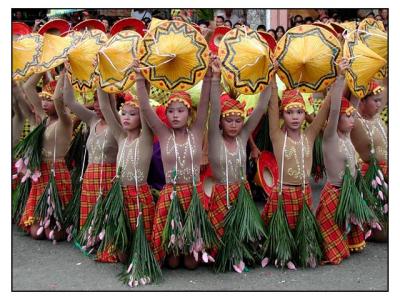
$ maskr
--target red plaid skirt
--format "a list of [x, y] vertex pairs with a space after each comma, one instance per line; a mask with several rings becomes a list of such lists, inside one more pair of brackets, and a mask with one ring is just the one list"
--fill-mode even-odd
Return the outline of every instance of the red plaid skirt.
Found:
[[[83, 180], [82, 184], [80, 214], [80, 227], [82, 227], [87, 219], [88, 215], [94, 206], [98, 197], [100, 188], [101, 164], [97, 163], [90, 163], [87, 167]], [[116, 163], [103, 163], [102, 186], [102, 190], [104, 198], [112, 186], [112, 180], [116, 174]]]
[[323, 263], [339, 264], [345, 258], [349, 257], [350, 253], [344, 233], [344, 231], [339, 228], [334, 219], [336, 210], [340, 197], [340, 189], [328, 183], [326, 183], [322, 190], [319, 204], [316, 213], [316, 217], [323, 239], [323, 250], [324, 256]]
[[[211, 222], [219, 238], [222, 238], [224, 231], [224, 220], [228, 210], [226, 203], [226, 184], [221, 184], [217, 183], [213, 187], [210, 203], [209, 211], [208, 215]], [[227, 185], [228, 186], [229, 200], [232, 205], [237, 199], [239, 194], [240, 188], [240, 182]], [[249, 184], [246, 180], [245, 185], [246, 189], [251, 193]]]
[[[16, 177], [18, 178], [12, 179], [12, 190], [13, 192], [16, 188], [21, 178], [19, 177], [21, 176]], [[15, 166], [15, 161], [12, 161], [11, 175], [13, 176], [13, 175], [17, 173], [17, 168]]]
[[[283, 206], [288, 222], [290, 229], [294, 230], [296, 226], [299, 213], [303, 206], [303, 197], [302, 186], [295, 186], [283, 185], [283, 189], [282, 193], [283, 199]], [[278, 189], [279, 183], [274, 186], [270, 198], [266, 203], [263, 210], [262, 217], [266, 225], [267, 225], [274, 212], [277, 210], [278, 204], [278, 195], [279, 197]], [[309, 184], [307, 184], [305, 190], [305, 198], [308, 205], [311, 210], [312, 206], [312, 194], [311, 189]]]
[[[31, 225], [36, 221], [34, 217], [34, 213], [36, 206], [37, 202], [43, 193], [49, 181], [52, 163], [47, 161], [41, 163], [40, 171], [41, 175], [37, 182], [32, 182], [30, 193], [25, 207], [24, 212], [19, 225], [25, 230], [28, 231]], [[62, 202], [65, 206], [70, 200], [72, 196], [72, 188], [70, 174], [64, 159], [60, 159], [55, 161], [55, 179], [59, 197]]]
[[[173, 190], [173, 185], [169, 183], [162, 188], [156, 207], [152, 235], [152, 246], [155, 257], [157, 261], [161, 264], [165, 257], [165, 253], [162, 246], [162, 233], [164, 229], [166, 223], [168, 212], [170, 205], [171, 201], [170, 196]], [[181, 206], [186, 214], [189, 207], [192, 196], [192, 192], [193, 188], [192, 183], [187, 183], [183, 184], [177, 184], [176, 187], [177, 195], [180, 201]], [[205, 200], [205, 195], [203, 190], [202, 183], [197, 183], [197, 189], [201, 203], [203, 204], [203, 207], [207, 208]]]
[[[153, 197], [151, 193], [150, 188], [147, 183], [138, 186], [139, 194], [138, 193], [140, 203], [142, 207], [142, 214], [144, 223], [144, 227], [147, 239], [151, 242], [151, 234], [153, 227], [153, 223], [155, 211], [155, 206], [153, 202]], [[123, 187], [123, 193], [127, 216], [128, 216], [132, 231], [135, 231], [138, 213], [137, 201], [136, 196], [137, 194], [135, 186], [132, 185]]]
[[347, 240], [348, 246], [351, 252], [361, 252], [366, 246], [364, 231], [360, 229], [361, 228], [352, 224], [351, 226], [351, 230], [347, 237]]
[[[388, 167], [386, 162], [385, 161], [382, 161], [378, 162], [378, 165], [382, 171], [385, 179], [389, 178], [388, 177]], [[363, 162], [362, 161], [361, 168], [361, 172], [364, 177], [369, 167], [369, 163]]]

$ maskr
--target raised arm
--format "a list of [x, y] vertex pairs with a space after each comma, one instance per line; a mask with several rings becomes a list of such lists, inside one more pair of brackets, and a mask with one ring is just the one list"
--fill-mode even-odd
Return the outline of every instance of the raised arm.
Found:
[[220, 131], [219, 126], [221, 111], [220, 97], [221, 93], [221, 63], [219, 59], [215, 58], [212, 62], [212, 70], [213, 74], [211, 82], [211, 88], [210, 97], [211, 107], [209, 123], [208, 130], [208, 134], [209, 146], [212, 146], [212, 142], [216, 140], [220, 135]]
[[47, 116], [42, 107], [42, 102], [36, 90], [37, 83], [39, 82], [43, 75], [43, 73], [39, 73], [41, 74], [35, 74], [30, 77], [23, 85], [23, 88], [27, 97], [28, 101], [32, 104], [34, 108], [35, 114], [39, 116], [41, 120], [45, 119]]
[[120, 116], [118, 111], [117, 109], [117, 105], [116, 98], [114, 94], [109, 94], [111, 108], [115, 118], [119, 124], [121, 124], [120, 120]]
[[387, 86], [388, 88], [387, 80], [387, 76], [386, 78], [382, 80], [382, 85], [383, 89], [382, 96], [382, 100], [381, 105], [378, 111], [380, 114], [384, 108], [385, 108], [388, 103], [388, 91]]
[[280, 132], [279, 119], [279, 112], [278, 93], [278, 89], [275, 81], [274, 80], [271, 84], [272, 91], [271, 94], [271, 99], [269, 103], [268, 111], [269, 127], [269, 132], [271, 140], [272, 141], [276, 140], [276, 138], [278, 138]]
[[167, 126], [161, 121], [151, 106], [149, 101], [148, 94], [146, 87], [145, 80], [140, 71], [136, 71], [136, 87], [137, 95], [139, 99], [142, 116], [144, 117], [154, 134], [160, 137], [164, 136], [169, 134], [169, 130]]
[[203, 80], [201, 94], [199, 103], [197, 107], [197, 113], [195, 121], [192, 127], [194, 131], [202, 132], [204, 131], [207, 119], [209, 108], [210, 95], [211, 85], [211, 79], [212, 73], [211, 66], [209, 66], [207, 73]]
[[[249, 136], [254, 130], [257, 126], [261, 118], [265, 112], [271, 97], [272, 89], [271, 84], [269, 84], [268, 87], [261, 92], [258, 102], [254, 110], [245, 124], [242, 130], [241, 134], [245, 139], [247, 141]], [[274, 76], [272, 80], [275, 80]]]
[[96, 118], [96, 113], [88, 109], [83, 105], [79, 103], [75, 100], [73, 88], [68, 78], [68, 76], [65, 76], [64, 81], [64, 90], [63, 88], [64, 93], [63, 96], [64, 104], [68, 106], [80, 119], [89, 125], [90, 125], [93, 119]]
[[[345, 85], [345, 80], [342, 72], [336, 79], [332, 87], [330, 109], [328, 121], [327, 125], [324, 131], [324, 139], [329, 139], [337, 136], [337, 127], [339, 119], [340, 114], [341, 100], [343, 93]], [[343, 70], [348, 67], [348, 62], [345, 58], [340, 62], [340, 66], [341, 70]]]
[[59, 77], [56, 86], [54, 96], [53, 94], [53, 99], [56, 112], [57, 113], [60, 124], [64, 125], [65, 126], [71, 126], [72, 124], [72, 120], [68, 112], [66, 111], [65, 106], [63, 100], [63, 94], [64, 80], [65, 74], [66, 73], [62, 72]]
[[20, 110], [24, 118], [28, 118], [30, 124], [34, 125], [39, 124], [36, 122], [35, 113], [33, 107], [28, 101], [24, 91], [22, 87], [14, 81], [13, 82], [13, 97], [17, 103], [18, 107]]
[[102, 112], [107, 124], [110, 128], [113, 135], [116, 140], [118, 141], [122, 138], [126, 137], [126, 135], [120, 123], [116, 118], [112, 110], [110, 99], [109, 95], [104, 92], [101, 88], [97, 88], [97, 94], [100, 108]]

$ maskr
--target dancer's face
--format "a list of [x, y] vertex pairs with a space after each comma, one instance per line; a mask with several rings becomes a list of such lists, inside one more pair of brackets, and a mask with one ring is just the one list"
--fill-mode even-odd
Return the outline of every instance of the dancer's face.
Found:
[[244, 123], [243, 117], [239, 116], [231, 115], [232, 116], [227, 116], [222, 118], [221, 121], [221, 125], [223, 132], [223, 134], [227, 136], [232, 138], [237, 137], [240, 133], [243, 127]]
[[286, 129], [287, 128], [293, 130], [299, 130], [305, 118], [305, 113], [304, 109], [298, 108], [290, 108], [290, 109], [283, 111], [283, 117]]
[[129, 105], [125, 104], [122, 108], [120, 114], [121, 123], [124, 130], [128, 131], [137, 129], [140, 125], [140, 119], [139, 108]]
[[56, 114], [54, 103], [51, 101], [47, 101], [49, 100], [42, 99], [42, 107], [45, 113], [49, 116]]
[[352, 114], [348, 115], [344, 113], [340, 114], [338, 125], [338, 130], [342, 132], [343, 133], [349, 133], [354, 128], [355, 118], [355, 113], [353, 112]]
[[172, 101], [168, 106], [166, 112], [167, 118], [170, 124], [173, 129], [178, 129], [187, 126], [188, 122], [189, 112], [188, 108], [181, 102], [177, 101]]
[[104, 119], [104, 117], [100, 109], [99, 103], [97, 99], [96, 99], [93, 104], [93, 107], [95, 112], [98, 118], [99, 117], [100, 119]]
[[363, 100], [360, 103], [360, 107], [362, 114], [372, 117], [379, 112], [379, 110], [382, 104], [382, 94], [377, 94], [379, 95], [372, 95], [368, 96]]

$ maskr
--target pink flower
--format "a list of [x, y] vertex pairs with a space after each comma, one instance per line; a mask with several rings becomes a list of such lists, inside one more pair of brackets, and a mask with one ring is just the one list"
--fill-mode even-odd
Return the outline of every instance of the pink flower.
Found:
[[105, 235], [105, 229], [102, 229], [102, 230], [99, 235], [99, 239], [102, 241]]
[[25, 165], [22, 158], [20, 158], [20, 159], [16, 161], [15, 166], [17, 170], [17, 173], [20, 173], [22, 168], [25, 166]]
[[40, 226], [42, 227], [39, 227], [36, 233], [38, 236], [41, 235], [44, 229], [44, 227]]
[[133, 279], [129, 281], [128, 284], [129, 287], [133, 288]]
[[174, 227], [174, 221], [172, 218], [171, 223], [171, 228], [173, 231]]
[[175, 244], [175, 240], [176, 238], [174, 234], [173, 233], [170, 237], [170, 242], [173, 246]]
[[233, 269], [238, 273], [242, 273], [242, 271], [238, 265], [233, 265]]
[[145, 278], [140, 278], [140, 283], [141, 285], [145, 285], [146, 283], [147, 282], [143, 279]]
[[69, 243], [72, 239], [72, 235], [70, 233], [67, 238], [67, 240]]
[[289, 261], [287, 264], [288, 269], [292, 270], [296, 270], [296, 268], [293, 262]]
[[51, 230], [49, 234], [49, 239], [53, 240], [54, 238], [54, 230]]
[[35, 182], [37, 182], [41, 175], [41, 172], [39, 170], [35, 170], [34, 174], [31, 176], [32, 180]]
[[49, 219], [45, 222], [44, 227], [47, 228], [48, 228], [50, 224], [50, 219]]
[[202, 256], [202, 260], [206, 263], [208, 263], [208, 256], [207, 252], [203, 252]]
[[31, 171], [28, 169], [25, 174], [22, 178], [21, 181], [22, 183], [26, 181], [30, 176], [31, 175]]
[[382, 186], [382, 184], [381, 180], [377, 175], [376, 178], [376, 182], [380, 185]]
[[245, 266], [244, 262], [242, 261], [240, 261], [239, 266], [242, 271], [244, 270]]
[[379, 190], [378, 195], [381, 199], [383, 202], [384, 198], [382, 191], [380, 191]]
[[388, 212], [388, 204], [385, 204], [383, 208], [383, 211], [386, 215]]
[[130, 273], [133, 267], [133, 263], [131, 263], [128, 268], [127, 271], [127, 273]]
[[214, 258], [210, 255], [208, 255], [208, 258], [209, 262], [215, 262]]
[[379, 168], [378, 170], [378, 174], [381, 180], [383, 181], [384, 179], [384, 177], [382, 172]]
[[371, 181], [373, 182], [371, 183], [373, 188], [376, 189], [377, 185], [377, 183], [375, 179]]
[[198, 253], [195, 249], [193, 252], [193, 255], [196, 262], [198, 261]]
[[269, 259], [270, 258], [266, 257], [261, 261], [261, 264], [262, 268], [263, 268], [268, 265], [269, 261]]
[[368, 230], [367, 233], [366, 233], [364, 238], [365, 238], [366, 241], [371, 235], [372, 231], [370, 230]]
[[12, 174], [12, 179], [14, 180], [18, 178], [18, 174], [14, 174], [13, 176]]
[[314, 256], [311, 256], [308, 261], [309, 264], [311, 268], [316, 268], [317, 264], [316, 260]]
[[24, 159], [24, 165], [27, 166], [28, 166], [29, 162], [29, 157], [28, 157]]
[[377, 230], [382, 231], [382, 229], [379, 223], [377, 223], [376, 226]]

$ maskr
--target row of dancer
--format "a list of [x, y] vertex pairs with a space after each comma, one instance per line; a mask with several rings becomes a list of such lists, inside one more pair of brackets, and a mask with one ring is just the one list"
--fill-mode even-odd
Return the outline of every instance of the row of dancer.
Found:
[[[350, 230], [336, 224], [335, 216], [346, 166], [349, 166], [352, 178], [356, 176], [356, 149], [365, 163], [362, 168], [366, 173], [372, 149], [387, 181], [387, 159], [386, 128], [378, 118], [383, 92], [377, 85], [371, 85], [371, 93], [360, 102], [358, 119], [356, 110], [343, 95], [346, 88], [343, 74], [339, 75], [328, 93], [318, 115], [303, 133], [301, 127], [305, 117], [304, 101], [297, 91], [284, 91], [280, 107], [275, 80], [261, 93], [257, 106], [245, 123], [244, 105], [225, 94], [221, 95], [221, 65], [218, 58], [212, 56], [209, 69], [203, 81], [201, 96], [194, 121], [188, 126], [188, 121], [193, 109], [189, 94], [183, 92], [171, 94], [165, 106], [169, 127], [162, 121], [150, 105], [145, 79], [137, 69], [136, 96], [127, 92], [119, 113], [116, 109], [115, 98], [98, 89], [93, 112], [75, 101], [72, 86], [64, 74], [60, 75], [53, 95], [42, 91], [39, 98], [35, 88], [42, 75], [34, 75], [21, 87], [16, 85], [13, 94], [17, 103], [32, 103], [34, 114], [42, 123], [45, 119], [40, 173], [31, 174], [32, 186], [19, 225], [36, 238], [44, 228], [44, 222], [34, 217], [38, 203], [53, 173], [59, 197], [65, 208], [73, 196], [70, 176], [64, 157], [69, 148], [73, 133], [72, 120], [64, 104], [89, 126], [90, 131], [86, 146], [88, 153], [88, 166], [82, 178], [79, 229], [89, 230], [87, 219], [97, 204], [111, 189], [116, 176], [121, 179], [124, 203], [132, 233], [136, 229], [138, 215], [142, 216], [146, 236], [156, 260], [161, 265], [166, 262], [170, 267], [177, 267], [181, 255], [187, 268], [196, 268], [199, 254], [204, 261], [216, 261], [219, 271], [234, 270], [241, 272], [246, 268], [244, 262], [250, 264], [261, 259], [264, 265], [272, 258], [279, 264], [294, 268], [293, 261], [300, 264], [298, 255], [305, 249], [299, 249], [297, 229], [304, 203], [311, 209], [312, 199], [309, 179], [312, 161], [312, 146], [316, 137], [328, 119], [324, 132], [323, 149], [328, 178], [316, 214], [316, 222], [322, 234], [322, 255], [309, 255], [308, 265], [314, 266], [319, 260], [336, 264], [349, 255], [349, 250], [361, 250], [365, 245], [365, 227], [352, 224]], [[265, 206], [262, 215], [250, 220], [244, 215], [234, 213], [239, 198], [251, 194], [246, 177], [246, 145], [250, 135], [258, 124], [268, 105], [268, 111], [270, 136], [281, 176]], [[195, 192], [198, 196], [203, 210], [207, 212], [207, 222], [211, 222], [216, 242], [212, 247], [198, 238], [190, 246], [176, 242], [178, 251], [172, 251], [174, 238], [164, 234], [171, 218], [170, 208], [174, 198], [178, 199], [184, 217], [188, 212]], [[147, 182], [154, 136], [159, 139], [166, 182], [155, 205]], [[208, 154], [215, 181], [210, 202], [206, 201], [200, 178], [201, 149], [205, 130], [208, 131]], [[278, 217], [279, 199], [282, 199], [282, 206], [289, 231], [289, 255], [283, 255], [274, 243], [281, 238], [280, 231], [274, 231]], [[102, 251], [97, 251], [96, 260], [103, 262], [117, 262], [122, 257], [111, 244]], [[254, 206], [242, 199], [243, 205], [251, 210]], [[343, 72], [348, 63], [344, 59], [340, 65]], [[240, 231], [241, 222], [250, 228]], [[86, 235], [86, 244], [80, 247], [91, 247]], [[208, 125], [209, 102], [211, 106]], [[51, 237], [55, 240], [56, 229]], [[282, 116], [283, 126], [279, 123]]]

